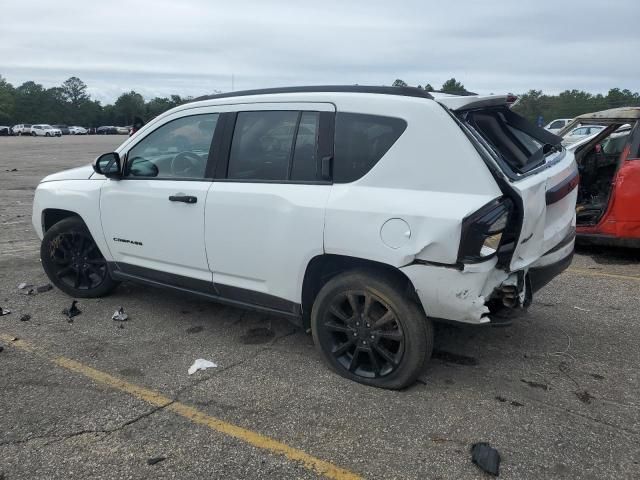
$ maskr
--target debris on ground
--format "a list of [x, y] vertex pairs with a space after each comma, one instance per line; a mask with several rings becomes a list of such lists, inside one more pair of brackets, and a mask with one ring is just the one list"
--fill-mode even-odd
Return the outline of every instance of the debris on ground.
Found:
[[[508, 401], [507, 398], [504, 397], [500, 395], [498, 395], [494, 398], [498, 401], [502, 403], [504, 403]], [[523, 406], [525, 405], [517, 401], [514, 400], [509, 402], [512, 406], [519, 407]]]
[[49, 283], [42, 285], [37, 287], [36, 289], [37, 293], [44, 293], [49, 291], [53, 289], [53, 286]]
[[27, 295], [31, 295], [35, 294], [35, 290], [34, 285], [25, 283], [26, 282], [23, 282], [18, 285], [18, 290], [19, 290], [21, 294]]
[[20, 318], [19, 320], [22, 322], [25, 322], [30, 320], [31, 319], [31, 315], [27, 314], [23, 314]]
[[11, 338], [11, 341], [14, 342], [18, 341], [19, 339], [19, 338], [14, 336], [14, 337]]
[[210, 368], [216, 368], [217, 366], [218, 365], [208, 360], [202, 359], [197, 359], [193, 364], [188, 370], [188, 374], [191, 375], [198, 371], [199, 370], [204, 370]]
[[0, 307], [0, 316], [2, 316], [7, 315], [11, 313], [11, 310]]
[[590, 310], [588, 309], [583, 308], [576, 306], [572, 307], [577, 310], [586, 312], [590, 312]]
[[160, 456], [161, 457], [157, 457], [149, 458], [147, 461], [147, 465], [154, 465], [163, 461], [166, 460], [166, 457]]
[[71, 305], [70, 308], [66, 309], [66, 307], [62, 312], [63, 314], [67, 316], [68, 322], [69, 323], [73, 323], [73, 317], [74, 317], [82, 313], [81, 310], [78, 309], [76, 305], [77, 304], [77, 300], [73, 300]]
[[547, 384], [521, 379], [521, 383], [522, 382], [533, 388], [538, 388], [547, 391], [549, 388]]
[[1, 344], [0, 346], [0, 351], [1, 353], [4, 349], [4, 348]]
[[201, 326], [195, 326], [188, 328], [185, 332], [191, 334], [195, 333], [199, 333], [203, 331], [205, 327]]
[[604, 376], [599, 374], [593, 373], [590, 374], [594, 379], [599, 380], [604, 380], [605, 378]]
[[582, 402], [586, 404], [590, 404], [593, 399], [595, 399], [595, 397], [585, 390], [581, 391], [574, 392], [578, 399]]
[[117, 309], [112, 316], [112, 319], [115, 321], [123, 322], [128, 320], [128, 315], [124, 312], [124, 308], [122, 306]]
[[472, 462], [478, 466], [479, 468], [488, 473], [495, 476], [499, 476], [500, 456], [498, 451], [485, 442], [482, 442], [473, 444], [471, 450], [472, 458]]

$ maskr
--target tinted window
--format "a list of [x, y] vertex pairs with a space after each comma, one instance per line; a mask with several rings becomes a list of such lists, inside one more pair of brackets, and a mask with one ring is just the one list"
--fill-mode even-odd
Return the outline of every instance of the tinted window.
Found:
[[560, 120], [555, 120], [557, 121], [552, 122], [549, 127], [551, 129], [558, 129], [563, 127], [564, 125], [564, 121]]
[[290, 180], [309, 181], [318, 180], [317, 169], [318, 165], [317, 158], [319, 123], [320, 114], [317, 112], [302, 112], [295, 143], [293, 160]]
[[294, 143], [295, 132], [299, 115], [298, 111], [258, 111], [254, 112], [240, 112], [237, 116], [230, 153], [227, 177], [231, 179], [262, 180], [287, 180], [289, 175], [289, 164]]
[[335, 147], [333, 175], [334, 182], [339, 183], [352, 182], [362, 177], [379, 161], [405, 130], [407, 125], [404, 120], [397, 118], [351, 113], [338, 113], [336, 116]]
[[205, 114], [179, 118], [161, 126], [143, 139], [130, 150], [127, 156], [127, 165], [128, 175], [132, 177], [192, 178], [204, 178], [208, 156], [219, 114]]

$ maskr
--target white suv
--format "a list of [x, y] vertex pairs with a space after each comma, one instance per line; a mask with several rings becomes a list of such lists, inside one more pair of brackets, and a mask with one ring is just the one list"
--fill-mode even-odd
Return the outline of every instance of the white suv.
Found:
[[534, 126], [509, 109], [510, 96], [434, 96], [413, 87], [301, 87], [240, 92], [207, 97], [173, 109], [155, 118], [115, 151], [98, 157], [93, 165], [49, 175], [36, 188], [32, 222], [42, 242], [41, 257], [46, 273], [56, 286], [73, 297], [105, 296], [121, 280], [142, 282], [290, 318], [311, 333], [328, 366], [347, 378], [378, 387], [401, 388], [413, 382], [432, 352], [434, 319], [486, 325], [501, 320], [504, 311], [529, 306], [533, 293], [570, 264], [574, 248], [577, 171], [573, 155], [562, 147], [560, 138]]
[[32, 126], [30, 130], [31, 136], [41, 136], [52, 137], [54, 136], [61, 137], [62, 133], [60, 129], [51, 126], [47, 124], [37, 124]]

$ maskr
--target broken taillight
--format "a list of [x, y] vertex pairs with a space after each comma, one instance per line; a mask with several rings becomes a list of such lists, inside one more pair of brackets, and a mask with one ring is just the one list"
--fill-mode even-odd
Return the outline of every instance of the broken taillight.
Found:
[[512, 208], [512, 201], [503, 197], [486, 205], [463, 220], [458, 258], [459, 263], [475, 263], [489, 259], [497, 253], [502, 241], [503, 234], [507, 228]]

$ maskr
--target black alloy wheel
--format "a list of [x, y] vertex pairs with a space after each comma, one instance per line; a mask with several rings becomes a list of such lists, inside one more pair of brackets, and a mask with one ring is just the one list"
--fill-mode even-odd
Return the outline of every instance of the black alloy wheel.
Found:
[[369, 385], [385, 388], [398, 389], [410, 385], [417, 378], [431, 354], [433, 339], [433, 330], [431, 322], [425, 315], [421, 307], [404, 293], [403, 279], [397, 275], [387, 276], [383, 273], [363, 271], [350, 271], [336, 276], [326, 283], [317, 296], [311, 312], [311, 327], [314, 341], [323, 358], [332, 369], [344, 377]]
[[41, 248], [41, 257], [44, 269], [50, 279], [59, 289], [72, 296], [85, 298], [102, 296], [111, 291], [118, 284], [111, 279], [106, 261], [84, 223], [77, 217], [70, 217], [59, 222], [49, 229], [44, 236]]
[[349, 291], [335, 297], [325, 313], [322, 326], [327, 332], [325, 339], [335, 360], [350, 372], [365, 378], [374, 378], [386, 376], [396, 370], [401, 361], [405, 346], [405, 335], [396, 315], [390, 306], [379, 297], [367, 291]]

